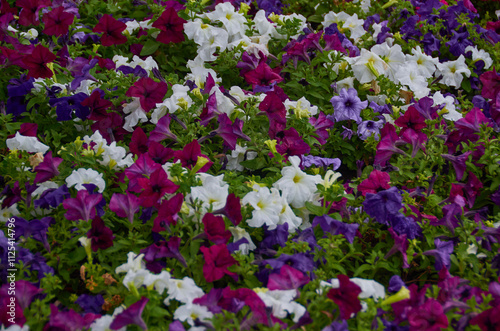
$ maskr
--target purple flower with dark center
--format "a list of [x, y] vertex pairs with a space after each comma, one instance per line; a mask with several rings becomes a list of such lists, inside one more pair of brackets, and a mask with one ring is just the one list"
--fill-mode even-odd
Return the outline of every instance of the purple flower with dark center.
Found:
[[433, 32], [428, 32], [428, 33], [424, 35], [424, 37], [421, 42], [422, 43], [424, 48], [424, 52], [428, 55], [433, 55], [431, 54], [435, 51], [439, 52], [441, 46], [440, 44], [440, 40], [434, 36]]
[[352, 224], [348, 224], [334, 219], [327, 215], [319, 216], [315, 217], [312, 223], [312, 227], [319, 225], [325, 234], [329, 233], [333, 235], [337, 235], [342, 234], [346, 238], [349, 243], [353, 243], [358, 227], [359, 229], [359, 224], [354, 223]]
[[378, 141], [380, 133], [380, 129], [384, 126], [385, 122], [385, 121], [381, 120], [377, 121], [367, 120], [368, 121], [364, 121], [358, 126], [358, 130], [357, 133], [361, 140], [365, 140], [369, 137], [373, 135], [375, 135], [375, 137]]
[[106, 249], [113, 246], [113, 240], [114, 238], [112, 230], [110, 228], [106, 227], [103, 221], [100, 217], [93, 218], [91, 229], [87, 233], [87, 238], [91, 239], [91, 247], [94, 252], [100, 249]]
[[382, 224], [389, 225], [389, 216], [392, 215], [398, 214], [400, 209], [403, 207], [402, 201], [402, 197], [399, 191], [396, 187], [392, 187], [386, 190], [382, 191], [375, 194], [367, 193], [365, 201], [363, 202], [363, 206], [367, 214], [372, 217], [378, 222]]
[[431, 256], [435, 256], [435, 269], [439, 271], [445, 266], [448, 270], [451, 265], [451, 261], [450, 256], [453, 252], [454, 246], [452, 241], [442, 241], [439, 239], [435, 239], [435, 249], [424, 252], [423, 251], [423, 255]]
[[412, 330], [421, 330], [438, 331], [447, 328], [449, 323], [447, 317], [444, 313], [443, 307], [436, 299], [429, 298], [423, 305], [413, 308], [408, 314], [408, 321], [410, 325]]
[[437, 118], [437, 111], [444, 107], [444, 105], [437, 106], [433, 107], [433, 103], [434, 103], [433, 99], [429, 97], [425, 97], [420, 99], [419, 100], [419, 101], [411, 106], [415, 108], [424, 118], [429, 120]]
[[353, 87], [347, 90], [343, 87], [338, 96], [334, 96], [330, 101], [332, 103], [334, 110], [333, 118], [337, 122], [345, 120], [353, 120], [360, 124], [362, 120], [360, 116], [361, 110], [365, 109], [368, 105], [368, 101], [362, 101], [357, 97], [357, 92]]
[[274, 273], [269, 276], [268, 282], [267, 286], [269, 290], [282, 290], [297, 289], [306, 284], [309, 283], [310, 279], [308, 276], [298, 270], [291, 267], [287, 265], [283, 265], [281, 268], [279, 273]]
[[2, 192], [0, 193], [0, 197], [4, 195], [4, 199], [1, 205], [2, 208], [7, 208], [22, 200], [24, 200], [22, 196], [21, 195], [21, 190], [19, 185], [19, 181], [16, 181], [11, 189], [10, 185], [6, 185]]
[[97, 295], [93, 295], [83, 294], [74, 302], [77, 304], [87, 313], [100, 314], [102, 310], [102, 306], [105, 302], [103, 296], [99, 294]]
[[305, 142], [295, 128], [292, 127], [288, 129], [283, 131], [276, 134], [278, 144], [276, 147], [277, 152], [287, 157], [295, 155], [299, 155], [308, 154], [310, 151], [310, 145]]
[[465, 53], [465, 48], [468, 46], [474, 45], [471, 41], [467, 39], [469, 35], [468, 31], [466, 30], [462, 32], [457, 32], [456, 30], [452, 30], [453, 36], [445, 45], [449, 47], [450, 53], [458, 57], [459, 56]]
[[149, 299], [145, 297], [131, 305], [126, 309], [115, 317], [109, 328], [112, 330], [117, 330], [123, 327], [133, 324], [138, 326], [144, 330], [146, 330], [147, 326], [141, 316], [144, 309]]
[[454, 229], [459, 226], [461, 222], [460, 218], [462, 214], [462, 208], [459, 204], [455, 203], [454, 203], [446, 205], [442, 208], [443, 216], [438, 222], [430, 223], [433, 225], [442, 225], [447, 226], [454, 234]]
[[422, 32], [418, 29], [416, 29], [416, 25], [417, 23], [420, 19], [418, 15], [414, 15], [406, 19], [405, 23], [403, 25], [400, 30], [400, 32], [403, 36], [404, 39], [407, 40], [411, 38], [416, 39], [418, 39], [422, 34]]
[[163, 240], [153, 244], [145, 248], [140, 251], [141, 253], [145, 254], [144, 259], [146, 262], [151, 263], [155, 262], [157, 260], [165, 258], [174, 258], [180, 261], [183, 266], [187, 266], [186, 262], [184, 258], [179, 251], [181, 239], [178, 237], [173, 236], [167, 241]]
[[419, 225], [412, 219], [414, 218], [404, 216], [401, 212], [393, 215], [389, 215], [388, 222], [394, 229], [398, 234], [405, 234], [410, 239], [414, 239], [421, 235], [421, 229]]

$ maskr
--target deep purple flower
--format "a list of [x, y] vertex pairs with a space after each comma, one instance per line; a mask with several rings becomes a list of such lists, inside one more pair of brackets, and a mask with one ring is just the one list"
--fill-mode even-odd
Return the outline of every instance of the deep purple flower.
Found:
[[213, 282], [218, 280], [224, 277], [224, 275], [229, 275], [236, 281], [238, 278], [237, 274], [228, 270], [230, 266], [237, 264], [237, 261], [232, 257], [225, 244], [221, 244], [217, 245], [214, 245], [210, 247], [201, 246], [200, 250], [203, 254], [205, 262], [203, 266], [203, 274], [207, 282]]
[[435, 249], [424, 252], [422, 254], [435, 257], [435, 269], [439, 271], [445, 266], [448, 270], [451, 265], [451, 261], [450, 256], [453, 252], [454, 246], [452, 241], [442, 241], [439, 239], [435, 239]]
[[400, 116], [395, 122], [396, 125], [402, 128], [402, 132], [408, 129], [412, 129], [418, 132], [423, 128], [426, 127], [425, 119], [419, 112], [415, 107], [410, 106], [403, 116]]
[[[15, 293], [13, 294], [17, 302], [22, 310], [26, 309], [31, 303], [35, 296], [44, 291], [40, 288], [25, 280], [16, 280], [15, 283]], [[6, 282], [0, 289], [0, 297], [10, 297], [9, 292], [12, 292], [12, 290], [9, 290], [10, 284]]]
[[98, 59], [94, 58], [84, 65], [83, 66], [79, 72], [74, 75], [74, 79], [71, 83], [71, 90], [75, 90], [80, 86], [82, 81], [87, 80], [97, 81], [95, 77], [94, 77], [90, 74], [90, 70], [98, 63]]
[[440, 44], [440, 40], [434, 36], [433, 32], [429, 32], [424, 35], [424, 37], [421, 42], [422, 43], [424, 48], [424, 52], [428, 55], [433, 55], [431, 54], [435, 51], [439, 52], [441, 46]]
[[269, 119], [269, 134], [271, 139], [275, 138], [276, 133], [284, 130], [286, 126], [286, 108], [277, 92], [269, 92], [264, 99], [259, 105], [259, 110], [266, 113]]
[[285, 247], [288, 239], [289, 233], [289, 226], [288, 223], [278, 224], [274, 230], [268, 230], [268, 226], [264, 224], [263, 230], [264, 228], [264, 238], [260, 244], [259, 249], [263, 250], [268, 249], [272, 249], [276, 245], [281, 247]]
[[1, 205], [2, 208], [7, 208], [24, 199], [21, 194], [21, 190], [19, 185], [19, 181], [16, 181], [12, 187], [10, 185], [6, 185], [2, 192], [1, 191], [0, 196], [4, 197], [3, 201]]
[[395, 128], [391, 123], [386, 123], [384, 127], [381, 131], [381, 138], [379, 143], [377, 146], [377, 151], [375, 156], [374, 165], [384, 165], [391, 157], [395, 153], [406, 155], [406, 153], [400, 149], [396, 147], [396, 143], [398, 139], [398, 135], [396, 133]]
[[95, 217], [92, 222], [91, 229], [87, 233], [87, 238], [91, 239], [91, 247], [94, 252], [100, 249], [104, 250], [112, 246], [113, 246], [113, 242], [114, 236], [112, 231], [110, 228], [106, 227], [103, 221], [100, 217]]
[[405, 286], [405, 284], [401, 277], [397, 275], [393, 275], [389, 281], [389, 287], [386, 289], [390, 292], [396, 293], [397, 292], [401, 289], [401, 287]]
[[152, 173], [161, 168], [161, 165], [155, 162], [146, 153], [140, 155], [133, 165], [123, 171], [129, 180], [128, 190], [137, 193], [141, 191], [141, 186], [139, 183], [139, 179], [145, 176], [151, 176]]
[[409, 246], [409, 245], [406, 234], [398, 235], [392, 228], [388, 228], [391, 235], [394, 240], [394, 245], [384, 257], [384, 259], [386, 259], [398, 252], [402, 253], [403, 261], [403, 268], [409, 268], [409, 265], [407, 259], [407, 250]]
[[425, 133], [416, 131], [412, 129], [407, 129], [402, 132], [401, 136], [401, 140], [408, 143], [412, 145], [412, 152], [411, 157], [414, 158], [419, 150], [421, 150], [425, 151], [425, 148], [423, 144], [429, 139]]
[[43, 192], [39, 199], [34, 201], [35, 207], [45, 209], [54, 208], [60, 205], [66, 199], [70, 198], [71, 196], [68, 189], [67, 185], [63, 185], [56, 189], [49, 189]]
[[329, 233], [333, 235], [337, 235], [341, 234], [345, 236], [346, 240], [350, 243], [353, 243], [358, 227], [359, 229], [359, 224], [354, 223], [350, 224], [339, 221], [334, 219], [327, 215], [319, 216], [315, 217], [312, 223], [313, 228], [319, 224], [324, 233]]
[[269, 65], [262, 61], [255, 69], [247, 72], [244, 75], [246, 82], [252, 85], [253, 89], [257, 87], [263, 87], [271, 85], [273, 83], [280, 83], [283, 79], [278, 73], [280, 69], [272, 69]]
[[163, 168], [159, 168], [151, 174], [150, 178], [139, 178], [138, 181], [140, 186], [144, 189], [141, 193], [139, 197], [141, 206], [146, 207], [150, 207], [155, 206], [157, 209], [160, 205], [160, 199], [167, 194], [172, 194], [176, 192], [179, 186], [175, 184], [170, 180], [168, 179], [168, 175]]
[[87, 313], [100, 314], [102, 310], [102, 306], [105, 302], [103, 297], [101, 294], [95, 295], [82, 294], [75, 302], [77, 304]]
[[47, 233], [49, 226], [55, 222], [54, 218], [50, 217], [45, 217], [40, 220], [36, 219], [32, 220], [28, 222], [22, 218], [15, 216], [16, 221], [15, 223], [16, 227], [15, 238], [17, 239], [21, 236], [28, 238], [32, 237], [34, 239], [42, 243], [45, 249], [50, 251], [50, 247], [47, 240]]
[[357, 91], [353, 87], [347, 90], [343, 87], [338, 96], [334, 96], [330, 101], [334, 108], [334, 112], [333, 116], [336, 122], [347, 120], [353, 120], [360, 124], [362, 120], [360, 116], [361, 110], [365, 109], [368, 105], [368, 101], [361, 101], [358, 97]]
[[375, 194], [367, 193], [365, 201], [363, 202], [363, 206], [367, 214], [372, 217], [378, 222], [382, 224], [389, 225], [389, 215], [394, 215], [399, 213], [399, 211], [403, 206], [402, 201], [402, 197], [399, 191], [396, 187], [392, 187], [386, 190], [382, 191]]
[[438, 222], [430, 223], [433, 225], [442, 225], [447, 226], [454, 234], [454, 229], [459, 226], [460, 222], [461, 224], [460, 218], [462, 214], [462, 207], [456, 202], [446, 205], [442, 208], [443, 216]]
[[164, 82], [159, 82], [159, 83], [148, 77], [143, 77], [134, 83], [134, 85], [129, 88], [126, 93], [126, 96], [131, 97], [138, 97], [140, 100], [140, 104], [142, 108], [145, 112], [149, 112], [151, 110], [155, 107], [157, 103], [161, 103], [168, 89], [168, 85]]
[[295, 155], [299, 155], [308, 154], [310, 151], [310, 146], [302, 138], [295, 128], [292, 127], [288, 129], [281, 132], [283, 133], [278, 133], [277, 136], [278, 145], [276, 145], [276, 149], [278, 153], [287, 157]]
[[482, 88], [481, 94], [484, 98], [495, 99], [500, 92], [500, 75], [495, 68], [491, 71], [485, 72], [479, 77], [483, 85], [483, 90]]
[[321, 330], [323, 331], [349, 331], [349, 327], [347, 321], [348, 320], [342, 320], [342, 322], [333, 321], [331, 324], [326, 327]]
[[409, 107], [412, 107], [416, 109], [425, 119], [429, 120], [437, 118], [437, 111], [444, 107], [444, 105], [437, 106], [433, 106], [434, 102], [432, 98], [428, 97], [424, 97], [424, 98], [419, 99], [419, 101], [411, 106]]
[[321, 145], [325, 144], [329, 136], [329, 132], [326, 130], [332, 128], [334, 124], [334, 122], [327, 117], [323, 112], [320, 112], [316, 119], [315, 117], [309, 117], [309, 122], [316, 130], [315, 134], [316, 132], [317, 138], [315, 135], [314, 137]]
[[212, 241], [215, 245], [221, 244], [225, 244], [230, 240], [231, 234], [229, 230], [226, 230], [226, 227], [223, 218], [219, 216], [215, 216], [211, 213], [206, 213], [203, 218], [202, 222], [204, 226], [204, 232], [208, 240]]
[[117, 330], [121, 328], [132, 324], [138, 326], [144, 330], [146, 330], [147, 326], [141, 316], [144, 309], [149, 299], [143, 296], [139, 301], [131, 305], [126, 309], [115, 317], [109, 328], [112, 330]]
[[222, 308], [218, 305], [219, 301], [222, 299], [224, 290], [221, 288], [212, 288], [209, 293], [206, 294], [201, 297], [194, 299], [192, 303], [205, 306], [208, 310], [214, 314], [218, 314], [222, 312]]
[[408, 239], [412, 240], [421, 235], [421, 229], [417, 222], [411, 217], [407, 217], [400, 213], [390, 214], [389, 213], [388, 220], [389, 225], [393, 227], [394, 231], [401, 235], [403, 234], [407, 235]]
[[455, 122], [455, 127], [461, 130], [466, 133], [479, 133], [481, 128], [481, 124], [486, 124], [491, 127], [491, 123], [490, 121], [479, 108], [474, 107], [471, 111], [468, 112], [464, 118], [462, 118]]
[[468, 31], [464, 30], [463, 32], [457, 32], [456, 30], [452, 30], [453, 35], [451, 39], [445, 45], [449, 47], [450, 53], [457, 57], [465, 53], [465, 47], [470, 46], [474, 44], [468, 39], [469, 35]]
[[225, 207], [221, 209], [213, 211], [213, 214], [221, 214], [225, 216], [232, 222], [235, 227], [240, 223], [242, 219], [240, 198], [235, 195], [234, 193], [230, 193], [227, 197]]
[[88, 97], [86, 93], [81, 92], [79, 93], [65, 97], [50, 99], [49, 102], [50, 106], [55, 107], [58, 121], [67, 121], [72, 120], [74, 115], [84, 121], [90, 114], [90, 108], [82, 105], [81, 103]]
[[240, 138], [247, 141], [252, 140], [247, 135], [243, 134], [242, 129], [244, 123], [241, 119], [237, 118], [235, 119], [234, 124], [230, 119], [227, 114], [223, 113], [218, 116], [219, 127], [215, 130], [216, 134], [220, 136], [224, 140], [224, 144], [228, 146], [233, 151], [236, 147], [237, 139]]
[[179, 251], [181, 238], [173, 236], [175, 237], [170, 237], [168, 241], [163, 240], [159, 242], [153, 244], [139, 251], [145, 255], [143, 259], [149, 263], [153, 263], [157, 260], [167, 258], [174, 258], [180, 261], [183, 266], [187, 268], [187, 264], [184, 258]]
[[89, 194], [88, 190], [80, 190], [77, 194], [76, 198], [69, 198], [63, 201], [63, 205], [66, 210], [66, 214], [64, 216], [69, 220], [82, 220], [87, 221], [94, 218], [96, 216], [96, 212], [95, 207], [100, 203], [103, 198], [102, 194], [98, 193], [94, 194]]

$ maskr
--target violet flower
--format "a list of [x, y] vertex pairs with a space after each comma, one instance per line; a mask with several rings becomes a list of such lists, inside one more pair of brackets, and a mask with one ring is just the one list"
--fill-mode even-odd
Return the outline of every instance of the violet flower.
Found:
[[325, 234], [329, 233], [333, 235], [337, 235], [342, 234], [346, 239], [349, 243], [353, 243], [356, 233], [360, 225], [355, 223], [351, 224], [348, 224], [334, 219], [327, 215], [322, 215], [324, 216], [319, 216], [315, 217], [312, 223], [312, 227], [320, 226]]
[[126, 309], [115, 317], [113, 321], [109, 327], [112, 330], [117, 330], [121, 328], [132, 324], [138, 326], [144, 330], [146, 330], [147, 326], [141, 316], [144, 309], [149, 299], [143, 296], [139, 301], [131, 305]]
[[170, 115], [168, 114], [164, 116], [158, 121], [158, 122], [155, 128], [151, 133], [149, 139], [149, 141], [158, 142], [160, 142], [166, 139], [170, 139], [176, 141], [177, 141], [177, 136], [171, 132], [169, 127], [170, 125]]
[[462, 179], [466, 168], [466, 161], [467, 161], [470, 154], [472, 154], [472, 151], [470, 151], [458, 156], [456, 156], [448, 154], [442, 154], [441, 156], [445, 159], [451, 162], [455, 170], [456, 174], [456, 180], [459, 181]]
[[403, 259], [403, 268], [407, 269], [409, 266], [407, 259], [407, 250], [409, 246], [409, 245], [406, 234], [402, 234], [401, 236], [395, 233], [395, 232], [392, 228], [388, 228], [391, 235], [394, 240], [394, 245], [384, 257], [384, 259], [387, 259], [394, 254], [398, 252], [402, 253]]
[[442, 241], [439, 239], [435, 239], [435, 249], [424, 252], [423, 251], [423, 255], [431, 256], [435, 256], [435, 269], [439, 271], [445, 266], [448, 270], [451, 265], [451, 261], [450, 256], [453, 252], [454, 246], [452, 241]]
[[269, 276], [268, 282], [267, 286], [269, 290], [284, 290], [297, 289], [309, 283], [310, 279], [307, 275], [296, 269], [287, 265], [283, 265], [280, 269], [279, 273], [274, 273]]
[[100, 314], [102, 310], [102, 306], [105, 302], [103, 296], [99, 294], [97, 295], [93, 295], [83, 294], [74, 302], [77, 304], [87, 313]]
[[41, 183], [46, 181], [58, 175], [59, 175], [58, 166], [62, 163], [63, 159], [58, 157], [52, 157], [52, 151], [49, 151], [44, 157], [43, 161], [34, 168], [34, 171], [37, 173], [35, 178], [34, 183]]
[[396, 187], [390, 187], [392, 188], [376, 193], [378, 194], [367, 193], [365, 201], [363, 202], [363, 206], [367, 214], [372, 217], [378, 222], [382, 224], [389, 225], [389, 216], [392, 215], [398, 214], [400, 209], [403, 207], [402, 201], [402, 197], [399, 191]]
[[135, 214], [139, 211], [140, 205], [140, 199], [131, 193], [127, 192], [124, 194], [114, 193], [110, 201], [109, 207], [111, 211], [115, 212], [118, 217], [123, 217], [128, 219], [132, 225], [134, 218]]
[[380, 129], [384, 126], [385, 122], [382, 120], [377, 121], [367, 120], [368, 121], [364, 121], [358, 126], [358, 130], [357, 133], [361, 140], [365, 140], [369, 137], [373, 135], [375, 135], [375, 139], [378, 140], [379, 138], [380, 133]]
[[82, 220], [87, 221], [94, 218], [96, 216], [96, 212], [95, 208], [100, 202], [103, 198], [102, 194], [99, 193], [95, 194], [91, 194], [86, 190], [80, 190], [77, 194], [76, 198], [69, 198], [63, 201], [63, 205], [66, 210], [65, 217], [69, 220]]
[[49, 330], [70, 331], [78, 331], [83, 329], [87, 329], [94, 320], [100, 317], [99, 315], [88, 313], [83, 317], [72, 309], [68, 311], [61, 311], [53, 304], [50, 305], [51, 310], [49, 322], [45, 325], [45, 329]]
[[338, 96], [334, 96], [330, 101], [332, 103], [334, 110], [333, 116], [336, 122], [347, 120], [353, 120], [360, 124], [362, 120], [360, 116], [361, 110], [365, 109], [368, 105], [368, 101], [361, 101], [358, 97], [357, 91], [353, 87], [347, 90], [343, 87]]
[[304, 168], [308, 168], [312, 166], [321, 167], [326, 171], [326, 170], [330, 165], [334, 171], [338, 169], [340, 167], [341, 163], [340, 159], [338, 158], [324, 158], [316, 156], [308, 155], [302, 155], [301, 158], [302, 161], [301, 164]]

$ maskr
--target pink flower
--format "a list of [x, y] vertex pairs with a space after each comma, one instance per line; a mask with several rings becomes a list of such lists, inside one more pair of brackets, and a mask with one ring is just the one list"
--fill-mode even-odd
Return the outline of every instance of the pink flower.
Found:
[[358, 296], [362, 291], [360, 287], [354, 283], [350, 281], [348, 276], [344, 275], [338, 275], [339, 284], [339, 288], [334, 288], [329, 291], [327, 295], [329, 299], [335, 302], [339, 307], [340, 311], [340, 315], [342, 319], [349, 319], [353, 313], [359, 312], [362, 308]]
[[200, 247], [205, 259], [205, 263], [203, 267], [203, 274], [207, 282], [212, 282], [221, 279], [224, 275], [228, 275], [232, 276], [236, 280], [238, 275], [228, 270], [229, 267], [237, 263], [235, 259], [231, 256], [225, 244], [221, 244], [208, 247]]
[[152, 79], [148, 77], [143, 77], [134, 83], [134, 85], [130, 87], [126, 93], [126, 96], [131, 97], [139, 97], [141, 107], [147, 112], [156, 107], [156, 103], [161, 103], [168, 89], [168, 85], [164, 82], [157, 83]]

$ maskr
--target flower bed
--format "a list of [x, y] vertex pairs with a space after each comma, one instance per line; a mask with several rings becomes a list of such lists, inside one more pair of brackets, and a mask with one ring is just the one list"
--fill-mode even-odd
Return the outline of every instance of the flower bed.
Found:
[[500, 76], [494, 67], [500, 62], [500, 6], [495, 1], [355, 1], [285, 2], [265, 0], [216, 3], [201, 1], [2, 0], [0, 10], [0, 133], [1, 137], [0, 310], [1, 330], [245, 330], [252, 329], [363, 330], [370, 329], [425, 330], [500, 330], [500, 143]]

